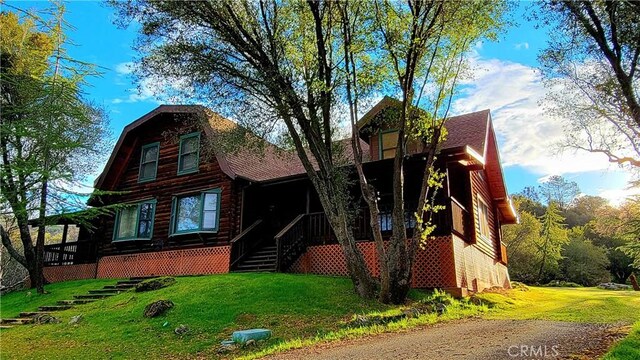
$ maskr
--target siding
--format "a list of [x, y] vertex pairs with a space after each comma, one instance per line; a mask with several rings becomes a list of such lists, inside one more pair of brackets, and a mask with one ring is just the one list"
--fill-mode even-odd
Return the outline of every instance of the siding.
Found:
[[[204, 154], [201, 150], [198, 173], [177, 176], [179, 144], [179, 136], [195, 130], [184, 127], [170, 116], [161, 115], [128, 135], [127, 144], [136, 144], [130, 155], [117, 154], [117, 159], [126, 159], [126, 162], [119, 163], [111, 169], [119, 179], [114, 180], [113, 190], [127, 194], [107, 197], [106, 204], [133, 202], [153, 198], [157, 200], [152, 239], [136, 241], [112, 242], [114, 226], [114, 217], [106, 218], [100, 249], [101, 256], [139, 252], [227, 244], [239, 230], [240, 208], [240, 186], [223, 173], [214, 156]], [[173, 196], [180, 194], [196, 193], [213, 188], [221, 188], [221, 196], [218, 233], [212, 234], [187, 234], [169, 237], [170, 220]], [[138, 183], [138, 175], [142, 145], [160, 141], [159, 159], [156, 180]], [[205, 136], [203, 132], [200, 139], [202, 144]], [[128, 147], [123, 147], [123, 152]]]
[[[493, 198], [483, 170], [470, 172], [471, 184], [473, 200], [474, 234], [476, 240], [474, 245], [482, 251], [493, 258], [497, 258], [499, 253], [499, 237], [497, 229], [499, 225], [499, 222], [497, 218], [497, 208], [492, 200]], [[489, 207], [488, 221], [490, 234], [489, 245], [485, 240], [478, 237], [479, 232], [478, 193]]]

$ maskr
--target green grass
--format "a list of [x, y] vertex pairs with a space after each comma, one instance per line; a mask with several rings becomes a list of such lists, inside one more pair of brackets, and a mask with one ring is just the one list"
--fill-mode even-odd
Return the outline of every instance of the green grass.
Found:
[[0, 297], [0, 317], [5, 318], [17, 317], [20, 312], [27, 311], [37, 311], [39, 306], [50, 305], [56, 305], [57, 300], [69, 300], [73, 299], [73, 295], [80, 294], [85, 294], [89, 290], [99, 289], [106, 285], [110, 285], [115, 284], [116, 280], [96, 279], [98, 280], [87, 280], [62, 282], [46, 286], [47, 294], [37, 294], [35, 290], [15, 292]]
[[615, 345], [603, 358], [603, 360], [635, 360], [640, 359], [640, 320], [634, 326], [630, 334], [624, 339]]
[[[276, 352], [311, 345], [316, 343], [404, 329], [442, 321], [480, 315], [488, 318], [505, 319], [542, 319], [568, 321], [629, 324], [638, 321], [632, 334], [613, 349], [607, 359], [636, 359], [640, 340], [640, 296], [633, 292], [609, 291], [591, 288], [553, 288], [531, 287], [528, 291], [514, 290], [503, 294], [487, 293], [478, 295], [483, 305], [472, 305], [469, 300], [453, 301], [444, 295], [414, 291], [410, 294], [413, 301], [428, 301], [437, 297], [442, 301], [452, 301], [444, 315], [430, 314], [386, 324], [359, 328], [349, 328], [344, 325], [356, 315], [398, 315], [404, 307], [382, 305], [374, 301], [364, 301], [354, 294], [351, 283], [348, 278], [289, 274], [225, 274], [219, 275], [177, 278], [177, 283], [167, 288], [145, 293], [126, 292], [116, 296], [55, 314], [63, 322], [54, 324], [17, 327], [1, 331], [0, 358], [21, 359], [137, 359], [173, 359], [218, 358], [217, 350], [221, 340], [229, 339], [234, 330], [263, 327], [273, 330], [274, 337], [256, 348], [239, 350], [224, 357], [242, 357], [249, 359]], [[115, 280], [86, 280], [52, 284], [46, 287], [48, 294], [40, 295], [27, 291], [11, 293], [0, 297], [1, 317], [15, 316], [21, 311], [31, 311], [42, 305], [52, 305], [58, 300], [115, 283]], [[143, 309], [149, 302], [167, 298], [175, 303], [175, 307], [162, 317], [151, 319], [142, 317]], [[172, 331], [181, 324], [187, 325], [191, 331], [180, 337]], [[77, 326], [68, 325], [69, 318], [79, 314], [84, 315], [84, 320]]]
[[[343, 324], [357, 314], [400, 312], [399, 308], [363, 300], [356, 296], [349, 278], [287, 274], [255, 274], [230, 274], [194, 277], [180, 277], [175, 285], [159, 290], [142, 293], [128, 292], [106, 299], [54, 314], [63, 321], [57, 324], [16, 327], [2, 331], [1, 358], [22, 359], [44, 359], [98, 358], [121, 359], [144, 358], [148, 359], [216, 357], [220, 340], [230, 339], [232, 331], [263, 326], [272, 330], [275, 336], [255, 350], [271, 352], [284, 348], [295, 347], [296, 343], [323, 340], [391, 330], [415, 325], [417, 320], [408, 320], [387, 326], [345, 330]], [[24, 291], [4, 295], [0, 299], [3, 317], [13, 316], [22, 311], [35, 310], [39, 305], [53, 304], [57, 301], [116, 281], [88, 280], [47, 285], [47, 295], [29, 295]], [[176, 305], [164, 316], [148, 320], [141, 315], [147, 303], [160, 299], [172, 300]], [[465, 310], [449, 317], [462, 316], [483, 311], [487, 307], [465, 307]], [[172, 331], [181, 324], [187, 325], [191, 331], [181, 337]], [[84, 315], [84, 320], [77, 326], [68, 325], [69, 318], [79, 314]], [[412, 292], [413, 299], [425, 298], [426, 293]], [[422, 322], [435, 321], [435, 315], [432, 319], [425, 316]], [[233, 355], [247, 355], [248, 351], [243, 350]]]
[[595, 288], [568, 288], [546, 287], [529, 287], [529, 291], [515, 290], [508, 292], [507, 296], [493, 293], [483, 293], [478, 295], [479, 298], [492, 305], [496, 310], [489, 312], [485, 317], [497, 319], [538, 319], [592, 323], [618, 323], [631, 324], [640, 319], [640, 297], [637, 292], [629, 291], [612, 291]]

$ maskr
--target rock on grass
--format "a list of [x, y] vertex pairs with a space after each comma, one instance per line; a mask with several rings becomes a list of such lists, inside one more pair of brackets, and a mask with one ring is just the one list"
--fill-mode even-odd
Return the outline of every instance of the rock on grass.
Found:
[[155, 278], [146, 280], [141, 282], [136, 285], [135, 290], [137, 292], [143, 292], [156, 290], [170, 286], [176, 283], [176, 279], [172, 277], [161, 277], [159, 278]]
[[174, 307], [174, 303], [169, 300], [159, 300], [154, 302], [147, 305], [144, 310], [144, 317], [152, 318], [163, 314], [170, 308]]

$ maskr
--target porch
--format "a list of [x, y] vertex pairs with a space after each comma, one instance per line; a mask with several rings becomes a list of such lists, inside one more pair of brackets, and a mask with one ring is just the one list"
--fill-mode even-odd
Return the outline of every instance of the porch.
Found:
[[[268, 222], [260, 218], [255, 221], [231, 241], [230, 271], [269, 271], [286, 272], [291, 271], [294, 264], [310, 247], [326, 245], [337, 245], [337, 239], [324, 212], [310, 212], [299, 214], [272, 236], [266, 236], [269, 232]], [[436, 229], [430, 236], [435, 237], [449, 236], [453, 234], [466, 241], [470, 241], [472, 234], [472, 218], [469, 211], [457, 200], [453, 197], [448, 197], [445, 204], [445, 209], [433, 214], [432, 223], [436, 225]], [[355, 211], [351, 220], [353, 225], [353, 236], [358, 243], [370, 243], [373, 239], [370, 226], [370, 215], [368, 209], [361, 208]], [[382, 228], [382, 234], [384, 238], [390, 237], [392, 231], [391, 206], [381, 206], [378, 221]], [[408, 236], [412, 236], [415, 225], [414, 215], [415, 207], [408, 206], [405, 215], [405, 226]]]

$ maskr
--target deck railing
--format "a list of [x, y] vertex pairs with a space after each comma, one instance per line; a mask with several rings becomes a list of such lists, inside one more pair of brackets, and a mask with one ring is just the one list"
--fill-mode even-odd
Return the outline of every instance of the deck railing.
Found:
[[[432, 214], [432, 223], [437, 225], [433, 235], [444, 235], [449, 234], [453, 231], [459, 236], [466, 240], [471, 236], [471, 219], [470, 214], [466, 208], [458, 201], [451, 196], [448, 208]], [[316, 245], [331, 244], [336, 242], [336, 238], [325, 214], [322, 212], [307, 214], [308, 219], [305, 224], [307, 241], [307, 245]], [[361, 208], [354, 216], [353, 222], [354, 239], [361, 241], [372, 240], [369, 209], [365, 208]], [[380, 206], [379, 222], [382, 228], [383, 236], [390, 233], [392, 229], [391, 214], [392, 208], [387, 206]], [[413, 228], [415, 227], [415, 206], [408, 205], [405, 214], [405, 226], [407, 230], [408, 236], [412, 235]]]
[[280, 272], [288, 269], [306, 250], [306, 240], [308, 226], [312, 221], [320, 223], [318, 217], [312, 216], [317, 214], [300, 214], [276, 235], [274, 239], [276, 243], [277, 253], [276, 271]]
[[262, 219], [258, 219], [251, 225], [230, 241], [231, 247], [231, 258], [233, 261], [230, 265], [231, 270], [236, 268], [234, 267], [264, 240], [264, 238], [261, 233], [263, 229], [263, 223]]
[[96, 261], [96, 243], [89, 241], [78, 241], [56, 244], [44, 245], [44, 266], [72, 265], [77, 264], [92, 263]]

